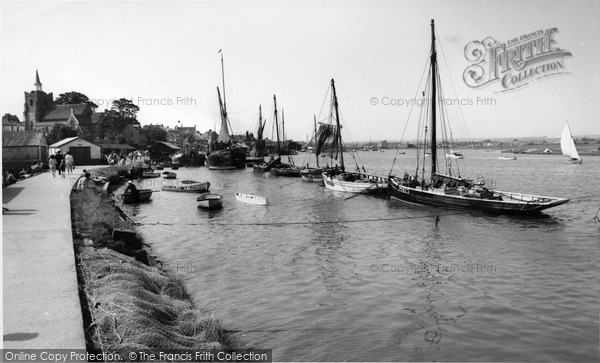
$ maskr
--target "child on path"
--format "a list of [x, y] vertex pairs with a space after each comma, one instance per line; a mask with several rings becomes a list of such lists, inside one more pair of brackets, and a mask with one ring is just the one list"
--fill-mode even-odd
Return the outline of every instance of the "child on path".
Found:
[[59, 172], [59, 175], [62, 175], [62, 178], [65, 178], [66, 163], [64, 159], [62, 159], [58, 168]]
[[56, 176], [57, 163], [56, 162], [55, 155], [51, 155], [49, 160], [48, 164], [51, 170], [53, 178]]

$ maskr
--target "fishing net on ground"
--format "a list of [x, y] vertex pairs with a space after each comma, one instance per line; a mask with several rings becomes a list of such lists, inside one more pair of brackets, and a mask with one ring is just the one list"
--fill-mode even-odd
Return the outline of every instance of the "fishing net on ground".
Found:
[[93, 322], [92, 342], [105, 353], [116, 353], [144, 349], [150, 350], [189, 349], [229, 349], [232, 343], [217, 320], [195, 307], [179, 281], [156, 268], [144, 265], [131, 258], [108, 249], [94, 250], [83, 250], [79, 257], [79, 266], [85, 280], [84, 292], [88, 300]]

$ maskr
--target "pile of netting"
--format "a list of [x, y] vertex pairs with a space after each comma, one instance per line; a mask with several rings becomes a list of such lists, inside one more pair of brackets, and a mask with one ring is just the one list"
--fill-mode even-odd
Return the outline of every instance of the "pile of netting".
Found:
[[92, 319], [91, 338], [96, 347], [107, 353], [121, 353], [133, 350], [145, 350], [228, 349], [233, 344], [217, 320], [195, 307], [180, 281], [157, 268], [147, 266], [129, 257], [108, 249], [84, 249], [79, 256], [79, 267], [85, 280], [84, 292], [87, 298]]

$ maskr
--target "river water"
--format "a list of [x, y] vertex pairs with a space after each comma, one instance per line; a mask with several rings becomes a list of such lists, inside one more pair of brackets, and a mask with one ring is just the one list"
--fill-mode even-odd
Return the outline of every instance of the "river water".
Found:
[[[123, 209], [142, 225], [138, 228], [164, 265], [182, 278], [197, 304], [216, 315], [229, 329], [242, 331], [241, 338], [255, 348], [272, 349], [275, 361], [599, 361], [599, 297], [600, 223], [593, 220], [600, 205], [600, 157], [585, 157], [582, 165], [568, 165], [562, 155], [518, 155], [517, 161], [500, 161], [498, 152], [466, 151], [461, 164], [463, 178], [487, 177], [488, 184], [500, 190], [572, 198], [569, 203], [546, 211], [540, 218], [483, 215], [399, 204], [379, 197], [333, 193], [314, 183], [256, 173], [251, 168], [235, 171], [209, 171], [206, 167], [177, 169], [178, 177], [211, 182], [211, 192], [224, 195], [223, 210], [213, 211], [198, 210], [194, 194], [163, 192], [154, 193], [151, 202]], [[368, 171], [388, 175], [396, 150], [360, 153], [360, 158]], [[248, 205], [235, 200], [235, 191], [268, 197], [269, 206]], [[398, 156], [393, 172], [399, 174], [414, 169], [414, 150]], [[145, 180], [141, 185], [158, 190], [164, 179]], [[305, 154], [294, 156], [298, 164], [304, 162]]]

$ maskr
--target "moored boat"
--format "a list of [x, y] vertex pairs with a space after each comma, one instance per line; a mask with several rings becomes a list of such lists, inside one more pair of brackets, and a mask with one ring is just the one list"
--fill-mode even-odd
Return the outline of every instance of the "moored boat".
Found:
[[138, 190], [139, 194], [139, 201], [136, 201], [133, 193], [130, 191], [123, 193], [122, 197], [123, 203], [130, 203], [143, 202], [149, 200], [152, 194], [152, 190], [150, 189], [140, 189]]
[[264, 197], [259, 196], [255, 195], [240, 193], [236, 193], [236, 200], [246, 203], [251, 204], [262, 205], [266, 205], [268, 204], [268, 200]]
[[219, 88], [217, 88], [221, 119], [221, 128], [216, 141], [209, 144], [210, 150], [206, 157], [206, 166], [211, 170], [226, 170], [243, 169], [246, 165], [246, 152], [241, 144], [237, 144], [231, 137], [229, 127], [229, 122], [226, 104], [224, 76], [223, 55], [220, 50], [221, 55], [223, 86], [223, 99], [221, 99], [221, 94]]
[[161, 190], [175, 192], [200, 193], [207, 192], [210, 187], [210, 182], [197, 182], [199, 183], [183, 184], [179, 183], [175, 185], [163, 185]]
[[450, 153], [446, 153], [446, 157], [448, 158], [459, 159], [463, 159], [464, 157], [464, 156], [461, 152], [455, 151], [451, 151]]
[[307, 167], [302, 169], [301, 168], [300, 175], [302, 179], [303, 180], [309, 182], [322, 182], [323, 180], [323, 175], [322, 175], [325, 170], [324, 168], [316, 167]]
[[177, 175], [176, 173], [170, 172], [163, 172], [163, 178], [166, 179], [176, 179]]
[[198, 197], [197, 200], [198, 204], [198, 208], [210, 209], [214, 209], [221, 208], [222, 206], [222, 199], [223, 199], [222, 195], [216, 194], [205, 194], [203, 195]]
[[[302, 167], [300, 171], [300, 175], [303, 180], [309, 182], [322, 182], [323, 178], [322, 173], [327, 169], [320, 166], [318, 153], [314, 153], [314, 148], [311, 146], [307, 146], [306, 148], [308, 160], [306, 167]], [[315, 145], [318, 143], [318, 135], [316, 116], [313, 117], [314, 127], [314, 133], [313, 137], [307, 144], [314, 141]], [[310, 157], [313, 153], [315, 156], [316, 167], [312, 167], [310, 164]]]
[[500, 143], [500, 155], [498, 159], [501, 160], [505, 160], [503, 161], [510, 160], [516, 160], [517, 158], [516, 156], [510, 157], [504, 156], [503, 154], [502, 143]]
[[160, 173], [150, 172], [143, 172], [142, 174], [142, 178], [157, 178], [161, 176], [161, 174]]
[[332, 122], [328, 124], [320, 123], [317, 150], [318, 155], [321, 151], [325, 143], [330, 142], [332, 146], [329, 152], [329, 157], [332, 163], [339, 157], [340, 167], [327, 168], [327, 171], [322, 172], [322, 176], [326, 189], [343, 192], [358, 193], [380, 193], [385, 191], [387, 187], [387, 178], [360, 172], [350, 172], [345, 170], [344, 157], [344, 146], [342, 142], [341, 130], [338, 101], [334, 79], [331, 79], [332, 100], [331, 104], [332, 112], [330, 112], [331, 117], [335, 117], [335, 126]]
[[[422, 131], [421, 136], [430, 137], [431, 158], [425, 158], [419, 161], [419, 150], [417, 150], [417, 163], [416, 172], [412, 175], [405, 171], [403, 178], [390, 175], [388, 182], [388, 194], [392, 200], [415, 204], [446, 208], [502, 214], [533, 214], [545, 209], [557, 206], [566, 203], [570, 199], [527, 194], [498, 191], [487, 188], [484, 182], [477, 183], [471, 180], [462, 178], [457, 168], [453, 168], [453, 162], [447, 158], [445, 164], [446, 169], [445, 174], [439, 172], [437, 158], [437, 101], [437, 89], [441, 86], [439, 78], [436, 74], [438, 72], [435, 39], [434, 21], [431, 20], [431, 35], [432, 43], [430, 53], [429, 75], [427, 83], [431, 88], [423, 92], [423, 101], [430, 109], [423, 112], [420, 124], [424, 129], [428, 128], [430, 133]], [[431, 166], [429, 179], [425, 177], [425, 162], [430, 160]], [[449, 135], [448, 130], [442, 130], [442, 135]], [[425, 139], [418, 145], [426, 145]], [[442, 125], [448, 126], [447, 119]], [[443, 109], [439, 114], [446, 115]]]

